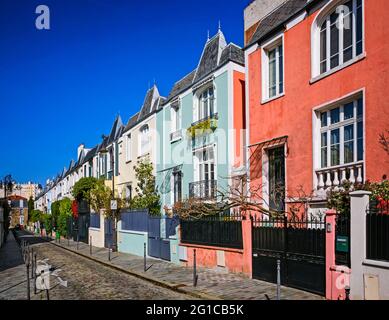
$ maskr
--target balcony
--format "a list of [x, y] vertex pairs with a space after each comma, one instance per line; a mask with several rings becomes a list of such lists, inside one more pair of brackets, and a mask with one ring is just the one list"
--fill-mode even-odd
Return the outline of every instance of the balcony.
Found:
[[359, 184], [364, 182], [364, 161], [351, 164], [336, 166], [328, 168], [316, 170], [317, 184], [317, 190], [321, 191], [325, 191], [331, 188], [340, 188], [342, 184], [347, 182], [351, 184]]
[[190, 137], [194, 139], [197, 136], [201, 136], [209, 133], [215, 131], [218, 127], [218, 120], [219, 118], [217, 113], [214, 114], [208, 117], [202, 119], [196, 122], [192, 123], [191, 127], [187, 128], [187, 132]]
[[194, 199], [203, 200], [216, 200], [217, 194], [217, 181], [215, 180], [207, 180], [198, 182], [190, 183], [189, 186], [189, 194], [190, 198]]
[[181, 140], [183, 136], [182, 131], [183, 130], [179, 130], [175, 132], [170, 134], [170, 139], [171, 143]]

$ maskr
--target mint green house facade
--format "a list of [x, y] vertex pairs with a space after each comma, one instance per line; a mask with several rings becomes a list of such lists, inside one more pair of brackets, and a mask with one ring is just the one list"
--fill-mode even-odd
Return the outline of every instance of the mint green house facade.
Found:
[[[190, 198], [206, 201], [216, 201], [217, 191], [226, 189], [235, 171], [241, 169], [236, 159], [236, 149], [243, 145], [236, 142], [241, 132], [236, 130], [244, 127], [243, 121], [244, 105], [244, 55], [242, 50], [234, 44], [227, 44], [223, 34], [220, 30], [213, 38], [208, 40], [205, 46], [197, 68], [174, 85], [166, 101], [157, 113], [156, 124], [158, 138], [157, 143], [157, 187], [161, 197], [162, 209], [162, 215], [170, 211], [174, 204], [178, 201]], [[171, 248], [171, 261], [178, 263], [186, 258], [185, 248], [179, 245], [179, 233], [170, 238]], [[164, 226], [161, 226], [163, 232]]]

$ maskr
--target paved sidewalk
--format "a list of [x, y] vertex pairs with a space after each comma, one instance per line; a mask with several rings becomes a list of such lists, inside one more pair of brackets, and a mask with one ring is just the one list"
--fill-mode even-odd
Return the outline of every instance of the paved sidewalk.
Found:
[[[104, 264], [121, 270], [163, 286], [175, 289], [190, 294], [195, 297], [206, 299], [239, 300], [266, 300], [266, 295], [272, 300], [276, 300], [276, 285], [266, 282], [250, 279], [240, 275], [212, 269], [204, 268], [198, 268], [198, 286], [193, 288], [193, 269], [173, 264], [165, 261], [149, 258], [147, 258], [147, 263], [148, 271], [144, 273], [144, 266], [143, 257], [136, 256], [122, 253], [111, 253], [111, 261], [108, 261], [108, 249], [92, 247], [92, 255], [90, 255], [90, 246], [83, 243], [79, 243], [79, 247], [77, 251], [77, 243], [73, 241], [61, 240], [60, 243], [52, 241], [52, 244], [56, 245]], [[323, 297], [296, 289], [285, 287], [281, 287], [281, 300], [320, 300], [324, 299]]]
[[0, 300], [6, 299], [10, 296], [17, 300], [26, 299], [27, 295], [27, 285], [26, 268], [22, 257], [20, 248], [17, 243], [12, 232], [10, 231], [7, 238], [7, 241], [0, 250]]

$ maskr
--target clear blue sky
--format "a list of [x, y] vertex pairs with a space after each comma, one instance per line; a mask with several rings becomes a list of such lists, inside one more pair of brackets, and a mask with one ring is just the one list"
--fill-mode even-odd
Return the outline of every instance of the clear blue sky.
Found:
[[[194, 69], [198, 62], [205, 42], [208, 28], [212, 36], [216, 33], [219, 19], [227, 41], [243, 46], [243, 11], [249, 0], [144, 0], [0, 0], [0, 99], [1, 121], [0, 178], [9, 173], [19, 182], [31, 180], [42, 183], [49, 177], [53, 177], [76, 156], [76, 148], [82, 142], [91, 147], [99, 143], [103, 133], [108, 134], [115, 117], [119, 112], [124, 122], [139, 109], [149, 85], [155, 79], [161, 94], [167, 96], [174, 82]], [[47, 5], [51, 12], [51, 30], [36, 30], [35, 25], [35, 8], [41, 4]]]

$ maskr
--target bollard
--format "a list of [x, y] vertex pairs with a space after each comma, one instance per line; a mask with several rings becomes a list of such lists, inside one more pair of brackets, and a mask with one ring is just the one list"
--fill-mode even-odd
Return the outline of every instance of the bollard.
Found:
[[108, 261], [111, 261], [111, 245], [109, 245], [108, 252]]
[[196, 287], [197, 285], [198, 280], [196, 261], [196, 249], [194, 249], [193, 264], [193, 286]]
[[34, 258], [34, 251], [32, 247], [31, 252], [31, 261], [30, 259], [31, 263], [31, 278], [33, 278], [34, 268], [34, 261], [33, 256]]
[[281, 262], [278, 258], [277, 263], [277, 300], [281, 300]]
[[79, 235], [77, 232], [77, 250], [79, 250]]
[[90, 255], [92, 255], [92, 236], [90, 236]]
[[29, 271], [30, 267], [30, 261], [28, 261], [28, 257], [27, 255], [26, 262], [27, 278], [27, 300], [30, 300], [30, 273]]
[[67, 236], [68, 248], [70, 245], [70, 243], [69, 236]]
[[37, 261], [37, 255], [35, 252], [34, 257], [34, 271], [33, 273], [34, 277], [33, 275], [34, 287], [34, 292], [35, 296], [37, 294], [36, 279], [36, 271], [37, 265], [36, 267]]
[[146, 253], [147, 255], [146, 250], [146, 243], [144, 243], [144, 272], [147, 272], [147, 258]]

